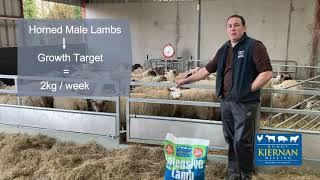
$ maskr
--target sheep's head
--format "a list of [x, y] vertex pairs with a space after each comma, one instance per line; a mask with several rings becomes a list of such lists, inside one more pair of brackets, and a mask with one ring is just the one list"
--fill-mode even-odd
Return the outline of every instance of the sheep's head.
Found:
[[273, 78], [273, 84], [279, 84], [287, 80], [292, 80], [292, 77], [288, 74], [279, 74], [275, 77], [277, 78]]
[[102, 106], [104, 105], [104, 101], [102, 100], [89, 100], [89, 102], [93, 111], [97, 112], [101, 112], [102, 110]]
[[292, 80], [292, 76], [291, 78], [290, 74], [284, 74], [286, 75], [282, 75], [281, 78], [281, 82], [288, 80]]
[[147, 75], [152, 76], [157, 76], [157, 72], [151, 69], [148, 69], [147, 71]]
[[170, 96], [174, 99], [178, 99], [182, 97], [182, 93], [181, 89], [174, 87], [170, 87], [172, 88], [168, 88], [168, 91], [170, 91]]
[[163, 75], [160, 76], [160, 81], [167, 81], [167, 78]]
[[306, 109], [310, 109], [309, 110], [313, 108], [314, 108], [315, 105], [319, 103], [316, 103], [319, 101], [317, 100], [309, 100], [308, 102], [307, 100]]
[[165, 73], [165, 75], [170, 75], [177, 76], [178, 74], [178, 73], [175, 69], [171, 69], [171, 70]]
[[279, 74], [274, 78], [272, 80], [274, 85], [275, 84], [280, 84], [282, 79], [283, 79], [284, 74], [283, 76], [283, 74]]

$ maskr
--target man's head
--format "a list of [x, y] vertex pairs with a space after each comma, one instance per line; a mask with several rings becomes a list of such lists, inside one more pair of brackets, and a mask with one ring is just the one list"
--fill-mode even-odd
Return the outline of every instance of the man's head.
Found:
[[227, 20], [226, 26], [226, 30], [229, 40], [233, 43], [235, 43], [239, 41], [244, 33], [245, 33], [246, 29], [245, 21], [243, 17], [239, 15], [231, 15]]

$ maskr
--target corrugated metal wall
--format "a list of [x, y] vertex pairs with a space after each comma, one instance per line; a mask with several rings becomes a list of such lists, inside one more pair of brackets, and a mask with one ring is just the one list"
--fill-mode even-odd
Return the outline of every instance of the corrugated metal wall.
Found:
[[23, 17], [21, 10], [22, 9], [20, 0], [0, 0], [0, 48], [3, 47], [15, 47], [16, 45], [15, 24], [15, 20]]

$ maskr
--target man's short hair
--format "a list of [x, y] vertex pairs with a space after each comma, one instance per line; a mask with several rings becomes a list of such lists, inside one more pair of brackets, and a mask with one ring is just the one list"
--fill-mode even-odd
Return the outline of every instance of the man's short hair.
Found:
[[228, 16], [227, 23], [230, 18], [235, 18], [235, 17], [240, 19], [243, 26], [245, 26], [246, 23], [244, 18], [242, 16], [236, 14], [232, 15], [229, 17]]

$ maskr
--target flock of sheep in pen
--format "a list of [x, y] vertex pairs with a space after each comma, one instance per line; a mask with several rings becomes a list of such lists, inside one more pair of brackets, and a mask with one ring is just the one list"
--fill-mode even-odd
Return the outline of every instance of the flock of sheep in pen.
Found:
[[[199, 106], [151, 103], [150, 103], [132, 102], [130, 105], [130, 113], [135, 114], [140, 114], [158, 116], [176, 117], [191, 118], [209, 120], [219, 120], [219, 108]], [[188, 88], [181, 88], [181, 89], [162, 87], [154, 87], [136, 86], [131, 89], [130, 98], [148, 98], [171, 100], [196, 101], [201, 102], [219, 102], [219, 101], [215, 94], [214, 89]], [[62, 97], [20, 97], [20, 105], [56, 108], [62, 109], [106, 112], [115, 113], [115, 102], [100, 100], [93, 100]], [[172, 83], [179, 79], [186, 78], [200, 70], [199, 66], [187, 72], [179, 73], [175, 70], [170, 70], [166, 72], [159, 68], [149, 69], [145, 70], [139, 65], [132, 66], [131, 81], [149, 82]], [[283, 108], [289, 108], [300, 102], [302, 98], [302, 95], [291, 93], [263, 93], [261, 97], [261, 105], [265, 107], [270, 106], [270, 100], [272, 97], [272, 107]], [[301, 90], [302, 88], [301, 84], [295, 85], [299, 82], [291, 79], [291, 77], [287, 75], [279, 75], [276, 77], [269, 81], [265, 86], [265, 88], [283, 89], [290, 86], [290, 89]], [[12, 94], [0, 94], [0, 104], [17, 104], [17, 97]], [[211, 74], [208, 78], [199, 81], [193, 84], [215, 85], [215, 75]], [[125, 109], [125, 99], [120, 97], [120, 117], [124, 117]], [[15, 89], [15, 86], [8, 86], [0, 82], [0, 89]]]

